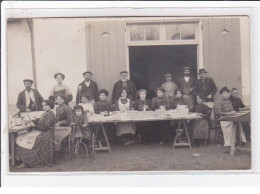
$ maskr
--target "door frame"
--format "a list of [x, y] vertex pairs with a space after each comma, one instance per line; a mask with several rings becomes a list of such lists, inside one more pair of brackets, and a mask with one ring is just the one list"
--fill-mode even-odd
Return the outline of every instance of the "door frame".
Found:
[[[173, 22], [192, 22], [196, 21], [198, 24], [196, 30], [197, 30], [196, 33], [198, 37], [198, 40], [194, 41], [195, 40], [191, 40], [173, 41], [156, 41], [136, 42], [132, 42], [128, 41], [128, 37], [127, 24], [129, 24], [127, 21], [125, 24], [125, 31], [126, 49], [126, 70], [127, 70], [129, 74], [129, 79], [130, 77], [130, 70], [129, 51], [129, 47], [134, 46], [155, 46], [174, 45], [196, 45], [197, 47], [197, 74], [199, 70], [199, 69], [203, 68], [203, 44], [202, 19], [198, 19], [192, 20], [191, 19], [187, 20], [181, 20], [175, 19], [177, 20], [170, 20]], [[152, 23], [157, 23], [158, 21], [154, 20], [156, 21], [152, 21]], [[166, 20], [166, 22], [169, 22], [169, 20]], [[141, 24], [141, 21], [137, 21], [140, 22]]]

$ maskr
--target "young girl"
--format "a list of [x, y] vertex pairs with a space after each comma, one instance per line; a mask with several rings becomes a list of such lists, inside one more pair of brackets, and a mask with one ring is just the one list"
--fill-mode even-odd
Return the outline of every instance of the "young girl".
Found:
[[90, 140], [91, 136], [91, 128], [88, 124], [87, 116], [84, 113], [83, 107], [80, 105], [76, 105], [75, 107], [74, 105], [73, 112], [71, 122], [72, 130], [73, 128], [72, 133], [71, 138], [72, 136], [72, 141], [74, 141], [74, 139], [78, 137], [79, 138], [85, 138], [86, 140]]
[[[125, 145], [128, 146], [134, 143], [135, 135], [135, 124], [131, 122], [123, 122], [117, 124], [117, 129], [116, 134], [124, 143], [125, 141]], [[133, 108], [133, 101], [128, 98], [127, 97], [128, 91], [127, 93], [126, 89], [122, 89], [120, 95], [121, 93], [121, 96], [116, 102], [115, 106], [117, 111], [125, 112]]]
[[93, 106], [95, 101], [93, 100], [95, 99], [89, 100], [88, 96], [82, 95], [81, 99], [81, 103], [77, 104], [83, 107], [84, 113], [88, 113], [93, 114], [94, 112], [94, 108]]
[[208, 120], [210, 117], [210, 109], [204, 104], [203, 103], [204, 101], [202, 96], [197, 96], [196, 101], [197, 99], [197, 103], [194, 107], [194, 112], [201, 113], [202, 119], [194, 120], [192, 122], [193, 136], [195, 145], [206, 146], [206, 142], [208, 137]]

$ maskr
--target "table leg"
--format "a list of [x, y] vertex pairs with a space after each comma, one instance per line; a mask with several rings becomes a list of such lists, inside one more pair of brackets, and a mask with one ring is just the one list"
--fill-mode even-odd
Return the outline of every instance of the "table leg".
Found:
[[175, 145], [177, 141], [177, 131], [180, 129], [181, 121], [178, 121], [178, 125], [176, 131], [176, 132], [174, 140], [173, 147], [175, 150]]
[[[233, 156], [234, 156], [235, 150], [235, 146], [236, 134], [236, 130], [238, 129], [234, 128], [236, 129], [232, 129], [231, 138], [231, 144], [230, 155]], [[236, 124], [235, 122], [234, 124]]]
[[112, 151], [109, 143], [105, 129], [103, 124], [101, 124], [102, 131], [105, 138], [106, 143], [108, 147], [110, 153], [112, 153]]
[[241, 146], [241, 140], [240, 127], [240, 123], [238, 122], [236, 122], [236, 126], [237, 140], [237, 144], [240, 148]]
[[189, 145], [190, 149], [192, 148], [191, 145], [191, 143], [188, 131], [187, 126], [185, 120], [182, 121], [183, 123], [186, 135]]
[[15, 164], [15, 153], [14, 155], [15, 147], [14, 149], [15, 146], [14, 133], [10, 133], [11, 139], [11, 158], [12, 166], [16, 165]]

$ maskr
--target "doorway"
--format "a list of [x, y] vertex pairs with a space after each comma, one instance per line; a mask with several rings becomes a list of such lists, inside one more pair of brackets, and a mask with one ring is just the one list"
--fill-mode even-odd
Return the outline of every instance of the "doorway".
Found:
[[169, 45], [165, 46], [129, 46], [129, 61], [130, 79], [135, 83], [137, 90], [142, 89], [148, 90], [148, 98], [150, 99], [155, 96], [155, 89], [161, 86], [165, 81], [164, 75], [167, 73], [171, 73], [173, 76], [173, 82], [177, 83], [177, 82], [182, 75], [182, 68], [185, 66], [189, 66], [191, 69], [191, 76], [197, 78], [197, 45]]

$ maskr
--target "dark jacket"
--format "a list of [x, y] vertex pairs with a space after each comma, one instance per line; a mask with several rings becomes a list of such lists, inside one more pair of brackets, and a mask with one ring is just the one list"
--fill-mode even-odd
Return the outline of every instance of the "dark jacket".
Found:
[[[190, 95], [194, 92], [194, 88], [196, 81], [197, 80], [193, 77], [189, 77], [189, 81], [187, 83], [184, 78], [185, 77], [183, 77], [179, 79], [178, 86], [180, 88], [184, 91], [184, 94], [189, 95]], [[193, 89], [191, 92], [190, 90], [193, 88]]]
[[[18, 110], [19, 108], [21, 112], [26, 112], [26, 103], [25, 90], [23, 90], [23, 91], [19, 93], [17, 101], [17, 105], [16, 103]], [[42, 104], [43, 98], [37, 90], [33, 89], [30, 89], [33, 91], [35, 98], [36, 107], [36, 111], [40, 111], [44, 110], [42, 108]]]
[[[112, 101], [111, 99], [112, 104], [116, 104], [114, 103], [119, 99], [121, 90], [123, 89], [123, 83], [121, 80], [117, 82], [114, 85], [112, 95]], [[126, 85], [127, 85], [125, 89], [128, 91], [128, 98], [132, 99], [133, 101], [136, 98], [137, 90], [134, 83], [130, 80], [128, 80], [126, 81]]]
[[82, 95], [88, 96], [91, 99], [87, 99], [90, 100], [94, 99], [96, 102], [98, 99], [98, 95], [97, 97], [98, 92], [98, 88], [97, 83], [92, 80], [90, 80], [90, 84], [89, 87], [86, 86], [85, 81], [85, 80], [78, 85], [78, 86], [82, 86], [80, 95], [79, 94], [79, 90], [77, 90], [76, 100], [76, 104], [77, 104], [81, 103], [81, 99]]
[[[217, 91], [217, 87], [216, 87], [215, 83], [212, 78], [210, 78], [206, 77], [204, 81], [201, 79], [197, 80], [194, 88], [194, 94], [197, 95], [203, 95], [201, 96], [205, 98], [205, 101], [214, 101], [214, 96]], [[209, 99], [207, 98], [208, 94], [209, 96], [211, 93], [212, 97], [213, 98]]]
[[231, 102], [235, 111], [239, 111], [240, 108], [244, 108], [245, 106], [240, 98], [235, 98], [232, 96], [230, 96], [229, 99]]

